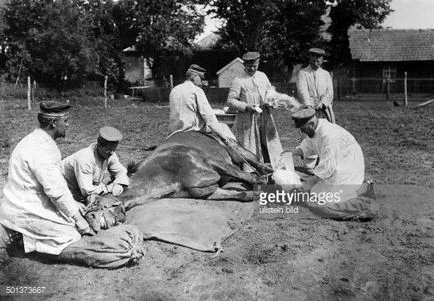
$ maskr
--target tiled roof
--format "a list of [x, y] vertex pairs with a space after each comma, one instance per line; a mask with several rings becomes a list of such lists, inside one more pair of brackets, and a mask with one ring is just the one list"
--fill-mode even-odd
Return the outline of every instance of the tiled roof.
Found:
[[351, 54], [353, 59], [363, 61], [423, 61], [434, 60], [434, 29], [418, 30], [388, 29], [375, 29], [371, 30], [363, 29], [349, 29], [348, 31]]

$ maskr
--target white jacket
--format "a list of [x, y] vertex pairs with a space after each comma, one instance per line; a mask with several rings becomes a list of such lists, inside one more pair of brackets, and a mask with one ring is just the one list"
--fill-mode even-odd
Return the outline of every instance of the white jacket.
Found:
[[0, 203], [0, 221], [3, 226], [23, 234], [25, 252], [37, 251], [43, 253], [60, 254], [62, 250], [70, 244], [78, 241], [81, 237], [75, 226], [72, 216], [78, 212], [78, 203], [74, 201], [61, 172], [61, 154], [54, 140], [44, 130], [36, 129], [20, 141], [13, 151], [9, 163], [8, 180], [3, 190], [4, 196]]

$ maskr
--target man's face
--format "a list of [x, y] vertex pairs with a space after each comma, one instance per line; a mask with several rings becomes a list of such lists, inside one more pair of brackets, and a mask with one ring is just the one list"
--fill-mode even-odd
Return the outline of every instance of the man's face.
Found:
[[97, 146], [97, 151], [100, 157], [104, 159], [104, 160], [110, 157], [115, 151], [118, 145], [117, 141], [113, 143], [98, 143]]
[[193, 82], [195, 85], [200, 87], [201, 85], [202, 87], [202, 79], [198, 74], [194, 74], [193, 77]]
[[256, 72], [258, 68], [259, 64], [259, 60], [257, 60], [253, 62], [248, 62], [244, 63], [245, 72], [251, 76], [253, 76]]
[[62, 116], [64, 117], [60, 117], [55, 120], [55, 132], [54, 137], [55, 139], [60, 138], [64, 138], [66, 135], [66, 129], [67, 129], [69, 125], [68, 120], [68, 116]]
[[311, 67], [315, 70], [317, 70], [322, 65], [324, 58], [323, 60], [323, 56], [321, 56], [311, 55], [309, 58], [309, 63]]
[[308, 122], [307, 123], [300, 127], [301, 132], [306, 134], [307, 135], [311, 138], [314, 137], [315, 133], [315, 124], [314, 120], [312, 120]]

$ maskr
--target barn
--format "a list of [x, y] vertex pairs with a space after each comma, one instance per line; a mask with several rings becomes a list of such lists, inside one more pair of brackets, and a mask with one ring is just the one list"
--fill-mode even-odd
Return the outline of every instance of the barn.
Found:
[[426, 93], [430, 94], [434, 93], [434, 29], [420, 30], [388, 29], [356, 29], [352, 28], [348, 30], [350, 52], [353, 62], [351, 71], [352, 75], [351, 82], [352, 93], [385, 93], [388, 84], [391, 93], [403, 93], [404, 89], [404, 80], [407, 76], [408, 93]]

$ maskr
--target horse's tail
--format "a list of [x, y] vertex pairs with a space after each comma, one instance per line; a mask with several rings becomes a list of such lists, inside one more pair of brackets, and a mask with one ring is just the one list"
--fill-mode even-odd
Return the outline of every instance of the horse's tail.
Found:
[[132, 160], [128, 162], [127, 167], [127, 176], [130, 177], [135, 173], [137, 172], [140, 162], [136, 162], [133, 160]]

